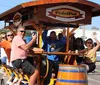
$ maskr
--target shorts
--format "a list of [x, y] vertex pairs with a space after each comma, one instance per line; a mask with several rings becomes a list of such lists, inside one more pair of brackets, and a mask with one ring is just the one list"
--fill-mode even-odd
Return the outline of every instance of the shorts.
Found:
[[7, 57], [5, 57], [1, 58], [1, 60], [2, 64], [6, 64], [7, 60]]
[[96, 67], [95, 63], [89, 63], [87, 64], [89, 68], [88, 73], [94, 71]]
[[17, 68], [20, 69], [21, 68], [24, 72], [25, 73], [31, 75], [33, 74], [36, 68], [27, 61], [28, 60], [22, 59], [24, 60], [20, 59], [16, 59], [18, 60], [12, 61], [12, 65]]

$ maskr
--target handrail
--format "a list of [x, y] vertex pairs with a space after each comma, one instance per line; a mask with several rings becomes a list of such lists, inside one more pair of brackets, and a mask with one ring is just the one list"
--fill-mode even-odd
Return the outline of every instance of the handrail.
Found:
[[79, 55], [79, 53], [71, 52], [35, 52], [31, 54], [49, 54], [62, 55]]

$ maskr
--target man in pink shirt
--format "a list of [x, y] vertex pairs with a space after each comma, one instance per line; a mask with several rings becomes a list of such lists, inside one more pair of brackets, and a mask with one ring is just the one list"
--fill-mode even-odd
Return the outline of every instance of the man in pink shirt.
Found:
[[[17, 34], [14, 38], [12, 42], [11, 55], [11, 61], [13, 66], [17, 68], [22, 68], [24, 72], [30, 75], [30, 80], [29, 85], [35, 85], [36, 80], [39, 73], [37, 69], [26, 60], [27, 56], [27, 52], [29, 48], [33, 45], [36, 40], [36, 35], [32, 36], [32, 40], [27, 44], [25, 42], [23, 38], [24, 38], [25, 33], [25, 29], [23, 27], [19, 27], [17, 30]], [[33, 48], [34, 51], [37, 51], [42, 52], [43, 50], [44, 49], [37, 48]]]

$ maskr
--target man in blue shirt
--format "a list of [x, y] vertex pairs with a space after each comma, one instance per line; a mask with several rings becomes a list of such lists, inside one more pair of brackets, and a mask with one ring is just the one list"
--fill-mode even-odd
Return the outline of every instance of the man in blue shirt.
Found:
[[[43, 49], [47, 52], [54, 52], [55, 50], [64, 46], [66, 41], [66, 37], [64, 36], [63, 35], [62, 39], [58, 40], [56, 34], [56, 32], [55, 31], [51, 31], [50, 36], [47, 37], [48, 31], [48, 29], [45, 29], [43, 33], [43, 37], [42, 35], [43, 39], [42, 37], [43, 41], [44, 45], [43, 44]], [[48, 55], [47, 56], [47, 57], [49, 61], [49, 71], [47, 77], [47, 79], [45, 81], [45, 85], [48, 85], [50, 81], [51, 75], [52, 77], [52, 72], [56, 74], [57, 77], [58, 70], [59, 64], [58, 66], [59, 62], [59, 55], [50, 54]]]

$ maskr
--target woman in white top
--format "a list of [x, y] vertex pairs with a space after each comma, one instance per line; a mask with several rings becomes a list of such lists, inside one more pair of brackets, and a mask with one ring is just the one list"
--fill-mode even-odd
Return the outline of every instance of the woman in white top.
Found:
[[[1, 62], [2, 64], [6, 64], [7, 62], [7, 56], [5, 51], [4, 48], [0, 47], [1, 53], [1, 58], [0, 56]], [[0, 43], [2, 40], [6, 40], [6, 34], [4, 33], [5, 34], [1, 34], [0, 37]]]
[[87, 48], [83, 50], [80, 51], [80, 53], [83, 53], [84, 59], [84, 63], [87, 67], [87, 72], [91, 72], [94, 71], [95, 67], [96, 69], [95, 61], [96, 63], [96, 52], [99, 48], [100, 47], [100, 43], [96, 38], [96, 32], [94, 32], [93, 35], [93, 37], [97, 44], [95, 47], [93, 43], [93, 40], [90, 38], [85, 41], [85, 44]]
[[1, 50], [1, 62], [2, 64], [6, 64], [7, 62], [7, 56], [4, 49], [2, 48], [0, 48]]

